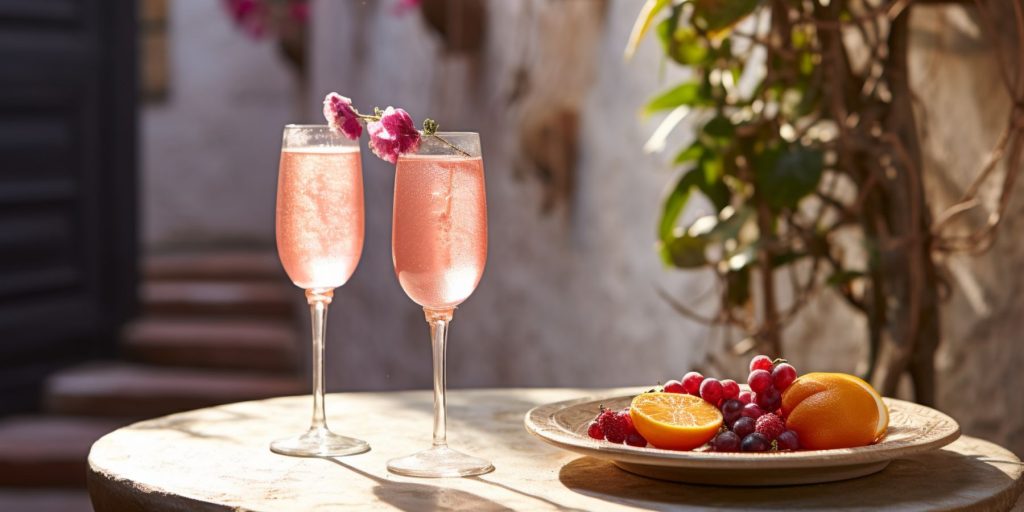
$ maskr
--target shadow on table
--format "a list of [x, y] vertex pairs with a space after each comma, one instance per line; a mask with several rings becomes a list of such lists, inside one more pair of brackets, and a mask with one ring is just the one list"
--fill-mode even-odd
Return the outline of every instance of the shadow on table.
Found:
[[943, 449], [909, 458], [895, 460], [885, 470], [870, 476], [833, 483], [778, 487], [735, 487], [694, 485], [656, 480], [638, 476], [620, 469], [611, 462], [590, 457], [580, 457], [568, 463], [560, 470], [559, 479], [569, 490], [591, 497], [619, 504], [657, 510], [676, 509], [680, 506], [766, 510], [825, 510], [851, 508], [865, 509], [898, 508], [958, 508], [969, 505], [985, 508], [1007, 501], [1013, 503], [1013, 480], [997, 468], [981, 459]]
[[324, 458], [372, 481], [378, 484], [372, 489], [377, 498], [382, 502], [404, 511], [443, 510], [451, 509], [481, 511], [507, 511], [512, 509], [499, 503], [465, 491], [444, 487], [387, 480], [361, 470], [334, 458]]

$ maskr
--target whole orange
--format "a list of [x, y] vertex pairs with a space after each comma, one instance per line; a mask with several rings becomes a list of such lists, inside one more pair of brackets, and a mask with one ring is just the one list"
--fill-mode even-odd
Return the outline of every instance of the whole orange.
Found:
[[848, 374], [819, 372], [799, 376], [782, 395], [782, 412], [786, 420], [786, 427], [797, 433], [802, 447], [808, 449], [826, 449], [847, 448], [871, 444], [884, 437], [888, 424], [888, 410], [880, 396], [868, 383], [857, 377]]

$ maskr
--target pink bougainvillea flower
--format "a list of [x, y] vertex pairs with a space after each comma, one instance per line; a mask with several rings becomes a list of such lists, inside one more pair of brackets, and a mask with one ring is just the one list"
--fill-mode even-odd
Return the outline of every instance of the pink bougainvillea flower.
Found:
[[352, 140], [358, 139], [362, 133], [362, 127], [358, 114], [353, 107], [350, 99], [332, 91], [325, 98], [323, 104], [323, 112], [329, 126], [333, 131], [341, 133], [348, 138]]
[[309, 19], [310, 8], [308, 0], [293, 0], [289, 2], [288, 7], [289, 16], [295, 21], [301, 24], [305, 24]]
[[225, 0], [224, 4], [233, 18], [236, 24], [248, 34], [251, 38], [258, 39], [265, 35], [269, 21], [269, 10], [262, 0]]
[[423, 0], [399, 0], [395, 5], [394, 10], [395, 15], [401, 15], [408, 11], [419, 7]]
[[367, 128], [370, 138], [370, 148], [377, 156], [391, 163], [396, 163], [399, 154], [413, 152], [418, 149], [421, 138], [420, 132], [416, 128], [410, 115], [403, 108], [396, 109], [389, 106], [383, 112], [379, 121], [372, 121], [367, 124]]

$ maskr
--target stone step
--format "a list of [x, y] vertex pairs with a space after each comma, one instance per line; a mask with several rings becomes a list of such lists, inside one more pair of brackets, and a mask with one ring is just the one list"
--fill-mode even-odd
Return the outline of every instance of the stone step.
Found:
[[[36, 416], [15, 416], [0, 420], [0, 487], [84, 487], [88, 452], [94, 441], [128, 422], [97, 418], [40, 415]], [[3, 493], [0, 493], [0, 510], [34, 510], [34, 508], [7, 508], [2, 505], [4, 501]], [[12, 500], [18, 496], [7, 496]]]
[[246, 281], [183, 281], [148, 281], [141, 285], [141, 298], [145, 314], [165, 316], [236, 316], [293, 318], [302, 302], [302, 291], [286, 282]]
[[275, 252], [262, 250], [239, 251], [218, 251], [167, 253], [148, 256], [143, 260], [143, 276], [148, 280], [265, 280], [287, 281], [286, 275]]
[[59, 414], [73, 414], [91, 416], [146, 418], [225, 403], [279, 396], [307, 393], [309, 385], [304, 378], [293, 376], [165, 367], [107, 362], [96, 362], [59, 371], [47, 380], [44, 396], [44, 404], [47, 411]]
[[297, 325], [287, 320], [175, 318], [145, 317], [128, 325], [122, 335], [122, 347], [124, 355], [135, 361], [163, 365], [237, 369], [276, 372], [296, 371], [299, 367], [299, 347], [297, 337]]
[[14, 489], [0, 488], [0, 511], [6, 511], [15, 512], [19, 511], [36, 512], [93, 512], [93, 508], [87, 491], [83, 490], [57, 489]]

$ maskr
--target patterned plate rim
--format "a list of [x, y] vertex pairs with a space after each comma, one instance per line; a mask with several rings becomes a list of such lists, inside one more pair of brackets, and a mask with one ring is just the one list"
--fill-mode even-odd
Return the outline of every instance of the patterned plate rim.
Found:
[[889, 408], [891, 417], [901, 413], [916, 419], [924, 418], [922, 434], [907, 439], [891, 440], [887, 438], [876, 444], [855, 448], [752, 454], [697, 451], [678, 451], [617, 445], [591, 439], [583, 433], [574, 432], [558, 420], [558, 415], [571, 408], [593, 403], [595, 411], [599, 405], [620, 402], [628, 404], [634, 394], [614, 397], [586, 397], [540, 405], [527, 412], [524, 418], [524, 426], [532, 434], [544, 441], [557, 447], [599, 458], [641, 464], [681, 467], [728, 469], [751, 468], [752, 463], [766, 469], [823, 467], [870, 463], [898, 458], [938, 449], [955, 441], [961, 433], [958, 423], [946, 414], [928, 407], [897, 399], [883, 398]]

